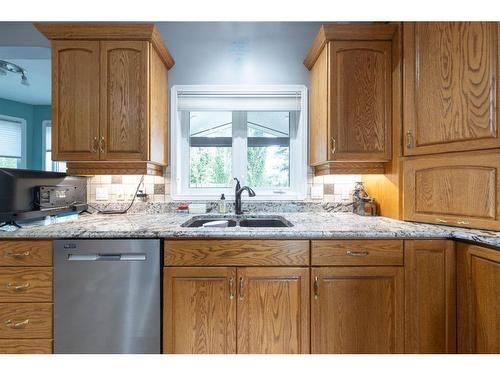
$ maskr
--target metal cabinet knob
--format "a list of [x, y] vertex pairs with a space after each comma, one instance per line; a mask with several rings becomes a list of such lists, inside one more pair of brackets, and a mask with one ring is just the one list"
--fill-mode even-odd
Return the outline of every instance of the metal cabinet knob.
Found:
[[5, 320], [5, 325], [10, 328], [14, 329], [18, 329], [22, 328], [30, 323], [29, 319], [26, 319], [22, 321], [17, 322], [11, 319], [10, 319], [6, 321]]
[[369, 255], [369, 251], [354, 251], [348, 250], [346, 253], [347, 256], [351, 256], [358, 257], [367, 256]]
[[233, 293], [234, 285], [234, 280], [232, 276], [229, 280], [229, 296], [230, 300], [234, 299], [234, 291]]
[[23, 252], [19, 252], [21, 253], [15, 252], [8, 252], [4, 255], [7, 257], [18, 258], [23, 258], [27, 257], [31, 255], [30, 251], [27, 251]]
[[241, 277], [239, 279], [239, 299], [242, 300], [244, 299], [244, 279], [245, 278]]
[[406, 144], [407, 148], [412, 148], [413, 142], [413, 136], [410, 130], [408, 130], [406, 134]]
[[319, 297], [319, 277], [317, 276], [315, 276], [313, 286], [314, 299], [317, 300]]
[[332, 156], [333, 155], [336, 153], [336, 142], [335, 138], [332, 137], [330, 140], [330, 144]]
[[101, 153], [104, 153], [105, 144], [105, 140], [104, 136], [101, 136], [99, 143], [99, 148]]
[[30, 284], [31, 283], [27, 282], [23, 284], [17, 284], [13, 282], [10, 282], [6, 284], [6, 288], [8, 289], [12, 289], [16, 291], [24, 291], [30, 288]]

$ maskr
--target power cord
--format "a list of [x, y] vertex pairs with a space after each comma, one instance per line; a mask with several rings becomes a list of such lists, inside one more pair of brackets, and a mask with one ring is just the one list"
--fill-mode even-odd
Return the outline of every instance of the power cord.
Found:
[[103, 214], [124, 214], [128, 212], [128, 211], [132, 206], [137, 196], [140, 187], [144, 180], [144, 174], [141, 178], [140, 182], [138, 184], [132, 200], [127, 208], [123, 210], [100, 210], [92, 206], [87, 204], [90, 207], [97, 210], [98, 213]]

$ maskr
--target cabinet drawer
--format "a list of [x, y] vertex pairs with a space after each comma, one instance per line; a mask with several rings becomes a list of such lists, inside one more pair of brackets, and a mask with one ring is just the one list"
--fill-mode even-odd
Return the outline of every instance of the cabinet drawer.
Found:
[[224, 266], [238, 266], [279, 265], [296, 266], [309, 265], [309, 240], [166, 240], [164, 243], [164, 262], [165, 266], [197, 266], [201, 265]]
[[404, 178], [404, 219], [406, 220], [473, 228], [500, 230], [500, 153], [496, 152], [463, 152], [465, 153], [423, 157], [405, 160], [403, 164]]
[[0, 241], [0, 266], [52, 266], [52, 241], [39, 241], [35, 240], [31, 241]]
[[403, 240], [317, 240], [312, 242], [312, 265], [321, 266], [353, 266], [364, 265], [368, 266], [375, 265], [403, 265], [404, 252], [403, 249]]
[[0, 303], [0, 339], [51, 338], [52, 338], [52, 303]]
[[53, 350], [52, 349], [52, 339], [6, 339], [0, 339], [0, 354], [51, 354]]
[[52, 302], [52, 267], [0, 267], [0, 302]]

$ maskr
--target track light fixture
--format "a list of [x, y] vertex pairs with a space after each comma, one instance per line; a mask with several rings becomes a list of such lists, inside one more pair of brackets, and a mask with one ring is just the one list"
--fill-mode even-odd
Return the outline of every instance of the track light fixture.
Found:
[[5, 75], [9, 72], [22, 75], [21, 76], [21, 84], [28, 86], [29, 86], [29, 82], [27, 76], [27, 71], [23, 68], [19, 66], [16, 64], [8, 62], [9, 61], [0, 60], [0, 75], [4, 76]]

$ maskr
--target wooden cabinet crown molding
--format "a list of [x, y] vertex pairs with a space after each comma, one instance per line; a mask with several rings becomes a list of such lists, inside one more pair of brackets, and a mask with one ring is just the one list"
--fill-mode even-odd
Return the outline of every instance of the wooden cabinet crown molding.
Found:
[[34, 26], [44, 35], [51, 40], [141, 40], [151, 42], [153, 46], [168, 69], [172, 68], [175, 63], [173, 58], [163, 42], [161, 35], [154, 24], [146, 23], [48, 23], [35, 23]]
[[388, 41], [392, 40], [398, 28], [396, 24], [388, 23], [382, 23], [378, 24], [353, 24], [349, 25], [343, 24], [336, 24], [322, 25], [309, 50], [307, 55], [304, 60], [304, 64], [310, 71], [320, 55], [325, 46], [328, 41], [351, 41], [356, 40], [363, 41]]

